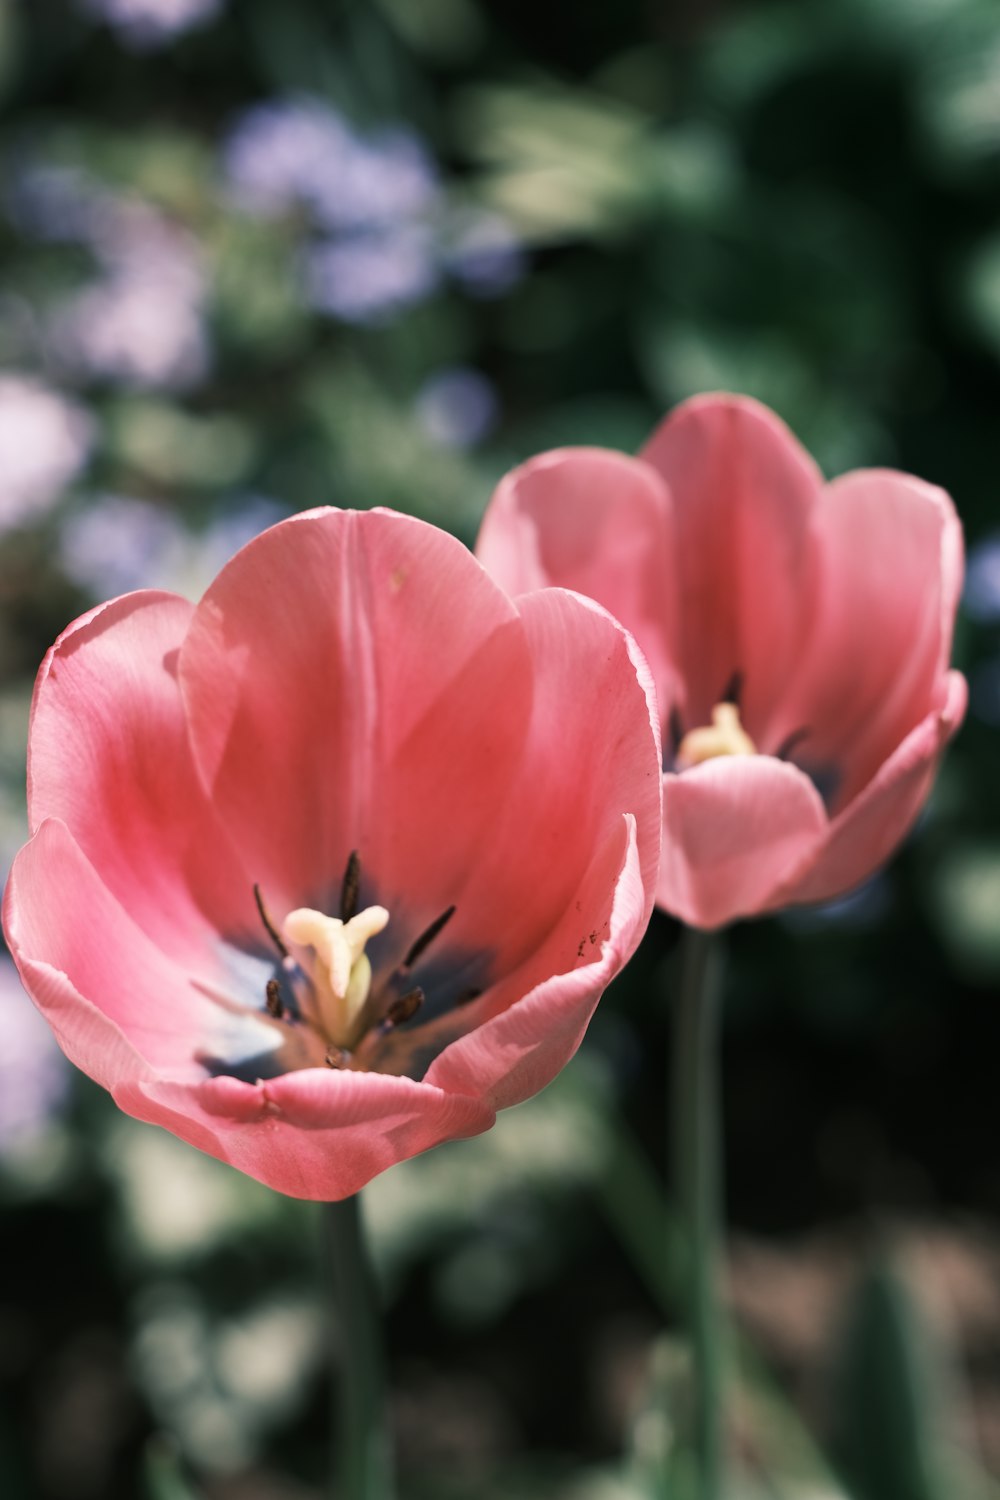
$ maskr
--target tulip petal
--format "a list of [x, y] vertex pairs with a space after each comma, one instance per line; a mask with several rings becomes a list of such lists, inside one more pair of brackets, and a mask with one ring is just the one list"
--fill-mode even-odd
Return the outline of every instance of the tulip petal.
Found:
[[827, 830], [827, 820], [821, 799], [811, 781], [795, 767], [768, 756], [733, 756], [714, 758], [679, 775], [669, 773], [664, 779], [664, 839], [657, 897], [659, 904], [693, 927], [711, 929], [782, 903], [775, 896], [814, 856]]
[[659, 693], [662, 725], [673, 705], [684, 706], [676, 662], [678, 630], [673, 516], [670, 498], [658, 474], [642, 461], [613, 451], [595, 448], [567, 448], [542, 454], [517, 467], [501, 480], [485, 513], [475, 554], [512, 597], [552, 585], [575, 590], [598, 601], [640, 641]]
[[[530, 720], [516, 770], [505, 787], [497, 788], [498, 803], [490, 838], [468, 865], [451, 936], [491, 950], [497, 974], [507, 974], [547, 943], [590, 868], [595, 852], [619, 839], [623, 811], [636, 817], [641, 877], [646, 891], [645, 925], [653, 907], [661, 826], [660, 752], [654, 690], [649, 671], [632, 637], [599, 604], [561, 589], [546, 589], [517, 600], [534, 688]], [[607, 873], [600, 926], [609, 911], [616, 871]]]
[[637, 946], [649, 919], [648, 887], [644, 883], [634, 817], [627, 815], [620, 830], [595, 857], [591, 867], [559, 923], [539, 950], [487, 998], [496, 1013], [443, 1051], [431, 1066], [426, 1079], [451, 1091], [480, 1092], [496, 1110], [517, 1103], [544, 1087], [575, 1053], [603, 991]]
[[954, 670], [946, 676], [944, 706], [928, 715], [906, 736], [857, 797], [833, 821], [816, 863], [786, 895], [796, 902], [822, 901], [842, 893], [866, 878], [884, 862], [912, 826], [931, 789], [940, 752], [959, 727], [965, 712], [967, 693], [965, 678]]
[[254, 1085], [223, 1077], [194, 1086], [146, 1077], [114, 1090], [117, 1104], [131, 1115], [161, 1125], [272, 1188], [297, 1198], [332, 1201], [354, 1194], [379, 1172], [444, 1140], [479, 1134], [494, 1124], [495, 1112], [481, 1097], [448, 1092], [424, 1082], [373, 1073], [307, 1069]]
[[331, 911], [349, 852], [355, 848], [377, 889], [365, 895], [390, 907], [402, 891], [437, 891], [442, 898], [488, 836], [499, 792], [518, 761], [533, 691], [527, 653], [514, 607], [457, 540], [420, 521], [384, 512], [325, 511], [302, 514], [250, 543], [222, 572], [199, 604], [181, 653], [180, 673], [196, 754], [206, 785], [275, 911], [301, 905]]
[[838, 786], [831, 806], [838, 811], [857, 795], [903, 738], [924, 718], [947, 667], [962, 567], [962, 534], [952, 503], [943, 490], [902, 473], [858, 470], [830, 483], [815, 516], [817, 570], [814, 621], [801, 651], [799, 676], [788, 688], [780, 733], [807, 726], [800, 763], [836, 768]]
[[201, 1036], [210, 1046], [212, 1018], [207, 1003], [192, 986], [188, 973], [158, 949], [103, 883], [63, 822], [47, 819], [17, 855], [4, 897], [4, 927], [11, 951], [29, 989], [71, 1060], [108, 1088], [132, 1072], [160, 1068], [185, 1070], [192, 1076], [204, 1076], [193, 1059]]
[[687, 729], [704, 725], [736, 672], [742, 676], [742, 717], [751, 735], [760, 743], [800, 645], [800, 626], [807, 602], [810, 517], [822, 483], [817, 467], [780, 419], [762, 405], [746, 397], [708, 394], [682, 403], [661, 424], [639, 455], [662, 475], [673, 500], [676, 534], [676, 564], [680, 591], [681, 665], [688, 687]]
[[29, 762], [29, 813], [33, 828], [49, 817], [62, 819], [106, 885], [157, 943], [177, 954], [187, 948], [197, 953], [215, 930], [258, 933], [251, 885], [195, 775], [176, 677], [176, 654], [189, 622], [193, 606], [176, 596], [145, 591], [116, 599], [89, 612], [67, 629], [48, 653], [40, 671], [32, 707]]

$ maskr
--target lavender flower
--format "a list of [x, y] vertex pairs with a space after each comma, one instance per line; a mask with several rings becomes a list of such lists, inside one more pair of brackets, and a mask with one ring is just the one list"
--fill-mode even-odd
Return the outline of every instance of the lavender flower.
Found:
[[13, 164], [4, 193], [5, 206], [10, 220], [21, 234], [49, 242], [87, 242], [96, 219], [98, 191], [82, 172], [75, 168], [30, 160]]
[[73, 372], [122, 382], [138, 389], [187, 389], [201, 381], [209, 365], [209, 352], [202, 313], [207, 287], [195, 241], [147, 205], [132, 199], [109, 197], [103, 214], [92, 224], [89, 236], [92, 250], [107, 269], [104, 276], [63, 303], [52, 316], [49, 331], [54, 354]]
[[304, 257], [305, 292], [313, 306], [350, 324], [371, 325], [385, 322], [397, 312], [425, 298], [436, 289], [441, 276], [430, 234], [419, 225], [406, 225], [389, 232], [371, 232], [316, 244]]
[[166, 587], [186, 556], [188, 540], [185, 528], [171, 512], [150, 503], [118, 495], [103, 495], [64, 519], [58, 541], [58, 561], [67, 577], [100, 599], [151, 586]]
[[469, 367], [456, 367], [439, 371], [424, 384], [417, 396], [415, 410], [418, 422], [432, 439], [446, 447], [469, 448], [483, 440], [496, 424], [499, 408], [495, 387], [483, 374]]
[[989, 535], [972, 550], [968, 559], [963, 598], [964, 607], [971, 616], [982, 623], [991, 624], [1000, 621], [1000, 533], [995, 532]]
[[527, 267], [527, 259], [524, 246], [509, 223], [498, 214], [471, 214], [456, 224], [448, 257], [448, 270], [470, 295], [485, 299], [504, 295], [524, 277]]
[[207, 24], [221, 11], [224, 0], [77, 0], [82, 9], [109, 24], [127, 45], [137, 50], [151, 49], [163, 45], [190, 29]]
[[193, 532], [173, 513], [160, 506], [127, 496], [109, 494], [99, 496], [67, 518], [61, 528], [58, 545], [58, 560], [65, 575], [100, 599], [142, 588], [159, 587], [197, 598], [225, 562], [249, 539], [281, 518], [285, 511], [266, 497], [252, 495], [214, 519], [202, 532]]
[[317, 224], [327, 231], [349, 231], [389, 225], [426, 215], [434, 206], [439, 192], [436, 168], [419, 137], [401, 127], [390, 127], [369, 135], [360, 135], [337, 113], [320, 100], [305, 98], [273, 101], [254, 107], [238, 119], [223, 148], [223, 171], [235, 199], [246, 211], [265, 215], [282, 213], [299, 206], [308, 210]]
[[48, 1024], [37, 1011], [24, 991], [13, 962], [3, 957], [0, 961], [0, 1021], [5, 1043], [0, 1053], [0, 1154], [4, 1154], [38, 1133], [65, 1102], [69, 1086], [69, 1067], [55, 1040]]
[[94, 422], [81, 407], [35, 380], [13, 375], [0, 375], [0, 533], [45, 513], [86, 464], [94, 439]]

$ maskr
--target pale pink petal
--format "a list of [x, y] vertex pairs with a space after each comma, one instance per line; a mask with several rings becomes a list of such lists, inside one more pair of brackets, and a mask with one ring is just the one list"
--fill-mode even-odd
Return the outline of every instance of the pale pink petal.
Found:
[[530, 960], [497, 987], [497, 993], [484, 998], [496, 1013], [445, 1050], [431, 1066], [426, 1079], [450, 1091], [479, 1092], [497, 1109], [519, 1102], [545, 1086], [575, 1053], [603, 990], [635, 950], [649, 919], [649, 888], [644, 884], [634, 818], [628, 815], [618, 836], [596, 855], [590, 870], [545, 944]]
[[553, 585], [581, 592], [605, 606], [639, 641], [652, 672], [660, 700], [662, 725], [674, 705], [683, 710], [683, 688], [677, 675], [677, 586], [673, 520], [670, 498], [658, 474], [642, 461], [606, 449], [568, 448], [542, 454], [517, 467], [502, 479], [488, 506], [476, 545], [476, 554], [491, 573], [512, 596]]
[[384, 1169], [446, 1140], [478, 1134], [492, 1126], [496, 1113], [481, 1097], [447, 1092], [423, 1082], [373, 1073], [307, 1069], [253, 1085], [224, 1077], [193, 1086], [146, 1078], [115, 1089], [116, 1103], [130, 1114], [161, 1125], [272, 1188], [297, 1198], [332, 1201], [352, 1195]]
[[801, 643], [801, 628], [808, 596], [811, 514], [823, 481], [814, 463], [775, 414], [750, 398], [709, 394], [683, 403], [664, 420], [640, 455], [663, 476], [673, 500], [680, 597], [681, 665], [688, 686], [687, 730], [709, 722], [712, 707], [720, 700], [735, 673], [741, 673], [744, 720], [752, 737], [763, 738]]
[[816, 862], [786, 893], [787, 899], [799, 902], [824, 900], [850, 889], [877, 869], [889, 856], [913, 824], [930, 791], [941, 751], [960, 725], [965, 712], [967, 689], [963, 675], [953, 671], [947, 677], [945, 706], [932, 712], [906, 736], [859, 795], [834, 819]]
[[[633, 640], [609, 614], [593, 602], [558, 588], [523, 596], [518, 601], [534, 689], [530, 720], [515, 776], [489, 790], [495, 811], [489, 834], [466, 869], [451, 936], [492, 952], [496, 974], [505, 974], [536, 952], [560, 923], [570, 901], [590, 868], [595, 853], [619, 838], [623, 812], [636, 817], [641, 876], [645, 884], [647, 921], [654, 899], [661, 824], [660, 751], [654, 691], [647, 667]], [[609, 911], [615, 875], [608, 874], [603, 911]]]
[[858, 471], [830, 483], [815, 516], [817, 570], [814, 623], [802, 646], [796, 679], [789, 684], [778, 735], [802, 728], [809, 730], [795, 759], [837, 779], [832, 808], [840, 810], [856, 795], [905, 736], [926, 716], [946, 669], [962, 568], [961, 530], [949, 497], [937, 487], [893, 471]]
[[215, 930], [258, 932], [251, 885], [199, 784], [191, 757], [176, 676], [177, 652], [191, 617], [192, 606], [176, 596], [145, 591], [97, 607], [68, 628], [46, 656], [37, 681], [31, 716], [29, 755], [29, 812], [33, 828], [49, 817], [62, 818], [110, 891], [126, 906], [130, 914], [162, 947], [200, 949]]
[[17, 855], [4, 897], [4, 930], [13, 955], [27, 987], [71, 1059], [108, 1088], [135, 1068], [162, 1067], [200, 1073], [193, 1060], [207, 1007], [191, 985], [188, 975], [153, 944], [102, 882], [63, 823], [47, 819]]
[[664, 778], [664, 839], [657, 898], [660, 905], [693, 927], [711, 929], [780, 904], [775, 897], [815, 855], [826, 833], [827, 821], [822, 802], [812, 782], [793, 766], [767, 756], [725, 756], [707, 761], [679, 775], [669, 774]]
[[350, 849], [359, 849], [364, 869], [389, 908], [401, 890], [445, 893], [457, 870], [473, 858], [494, 815], [495, 791], [517, 762], [530, 708], [531, 682], [523, 636], [513, 606], [457, 540], [422, 522], [385, 512], [354, 513], [326, 510], [298, 516], [254, 540], [223, 570], [198, 607], [181, 655], [181, 677], [197, 756], [206, 785], [275, 911], [304, 903], [331, 910]]

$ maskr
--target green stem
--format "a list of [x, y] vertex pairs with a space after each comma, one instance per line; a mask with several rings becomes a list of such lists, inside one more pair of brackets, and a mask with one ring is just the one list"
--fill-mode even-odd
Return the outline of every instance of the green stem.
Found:
[[689, 928], [683, 940], [681, 985], [674, 1014], [672, 1116], [673, 1171], [680, 1225], [679, 1291], [693, 1359], [694, 1442], [698, 1481], [698, 1500], [720, 1500], [723, 1471], [723, 1342], [718, 1298], [719, 1244], [721, 1208], [718, 1126], [717, 1043], [721, 953], [717, 938]]
[[366, 1251], [359, 1197], [324, 1205], [325, 1240], [332, 1280], [333, 1310], [340, 1357], [335, 1379], [335, 1415], [333, 1461], [333, 1500], [392, 1500], [393, 1489], [391, 1448], [387, 1425], [378, 1292], [372, 1267]]

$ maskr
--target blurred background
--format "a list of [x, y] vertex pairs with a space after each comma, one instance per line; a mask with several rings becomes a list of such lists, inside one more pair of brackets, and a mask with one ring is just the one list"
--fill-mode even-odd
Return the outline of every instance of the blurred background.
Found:
[[[0, 848], [5, 868], [24, 835], [23, 758], [32, 675], [56, 632], [96, 600], [149, 583], [196, 595], [240, 543], [282, 515], [317, 504], [397, 506], [472, 539], [491, 488], [505, 468], [543, 447], [583, 441], [634, 450], [670, 404], [703, 388], [749, 392], [772, 404], [831, 473], [866, 463], [906, 468], [949, 489], [964, 519], [971, 558], [957, 651], [971, 682], [971, 713], [919, 828], [889, 870], [842, 902], [733, 930], [728, 941], [724, 1083], [729, 1302], [736, 1322], [731, 1438], [738, 1496], [919, 1500], [1000, 1495], [1000, 1172], [995, 1081], [1000, 1035], [1000, 24], [995, 0], [620, 1], [616, 6], [465, 0], [1, 0], [0, 52]], [[67, 1067], [5, 961], [0, 971], [0, 1388], [0, 1491], [7, 1500], [317, 1500], [325, 1485], [329, 1367], [317, 1214], [118, 1114], [106, 1095]], [[364, 1195], [385, 1294], [394, 1416], [407, 1500], [629, 1500], [671, 1437], [655, 1392], [684, 1391], [665, 1275], [665, 1083], [677, 930], [658, 915], [638, 958], [602, 1004], [581, 1057], [542, 1097], [502, 1117], [493, 1133], [394, 1168]]]

